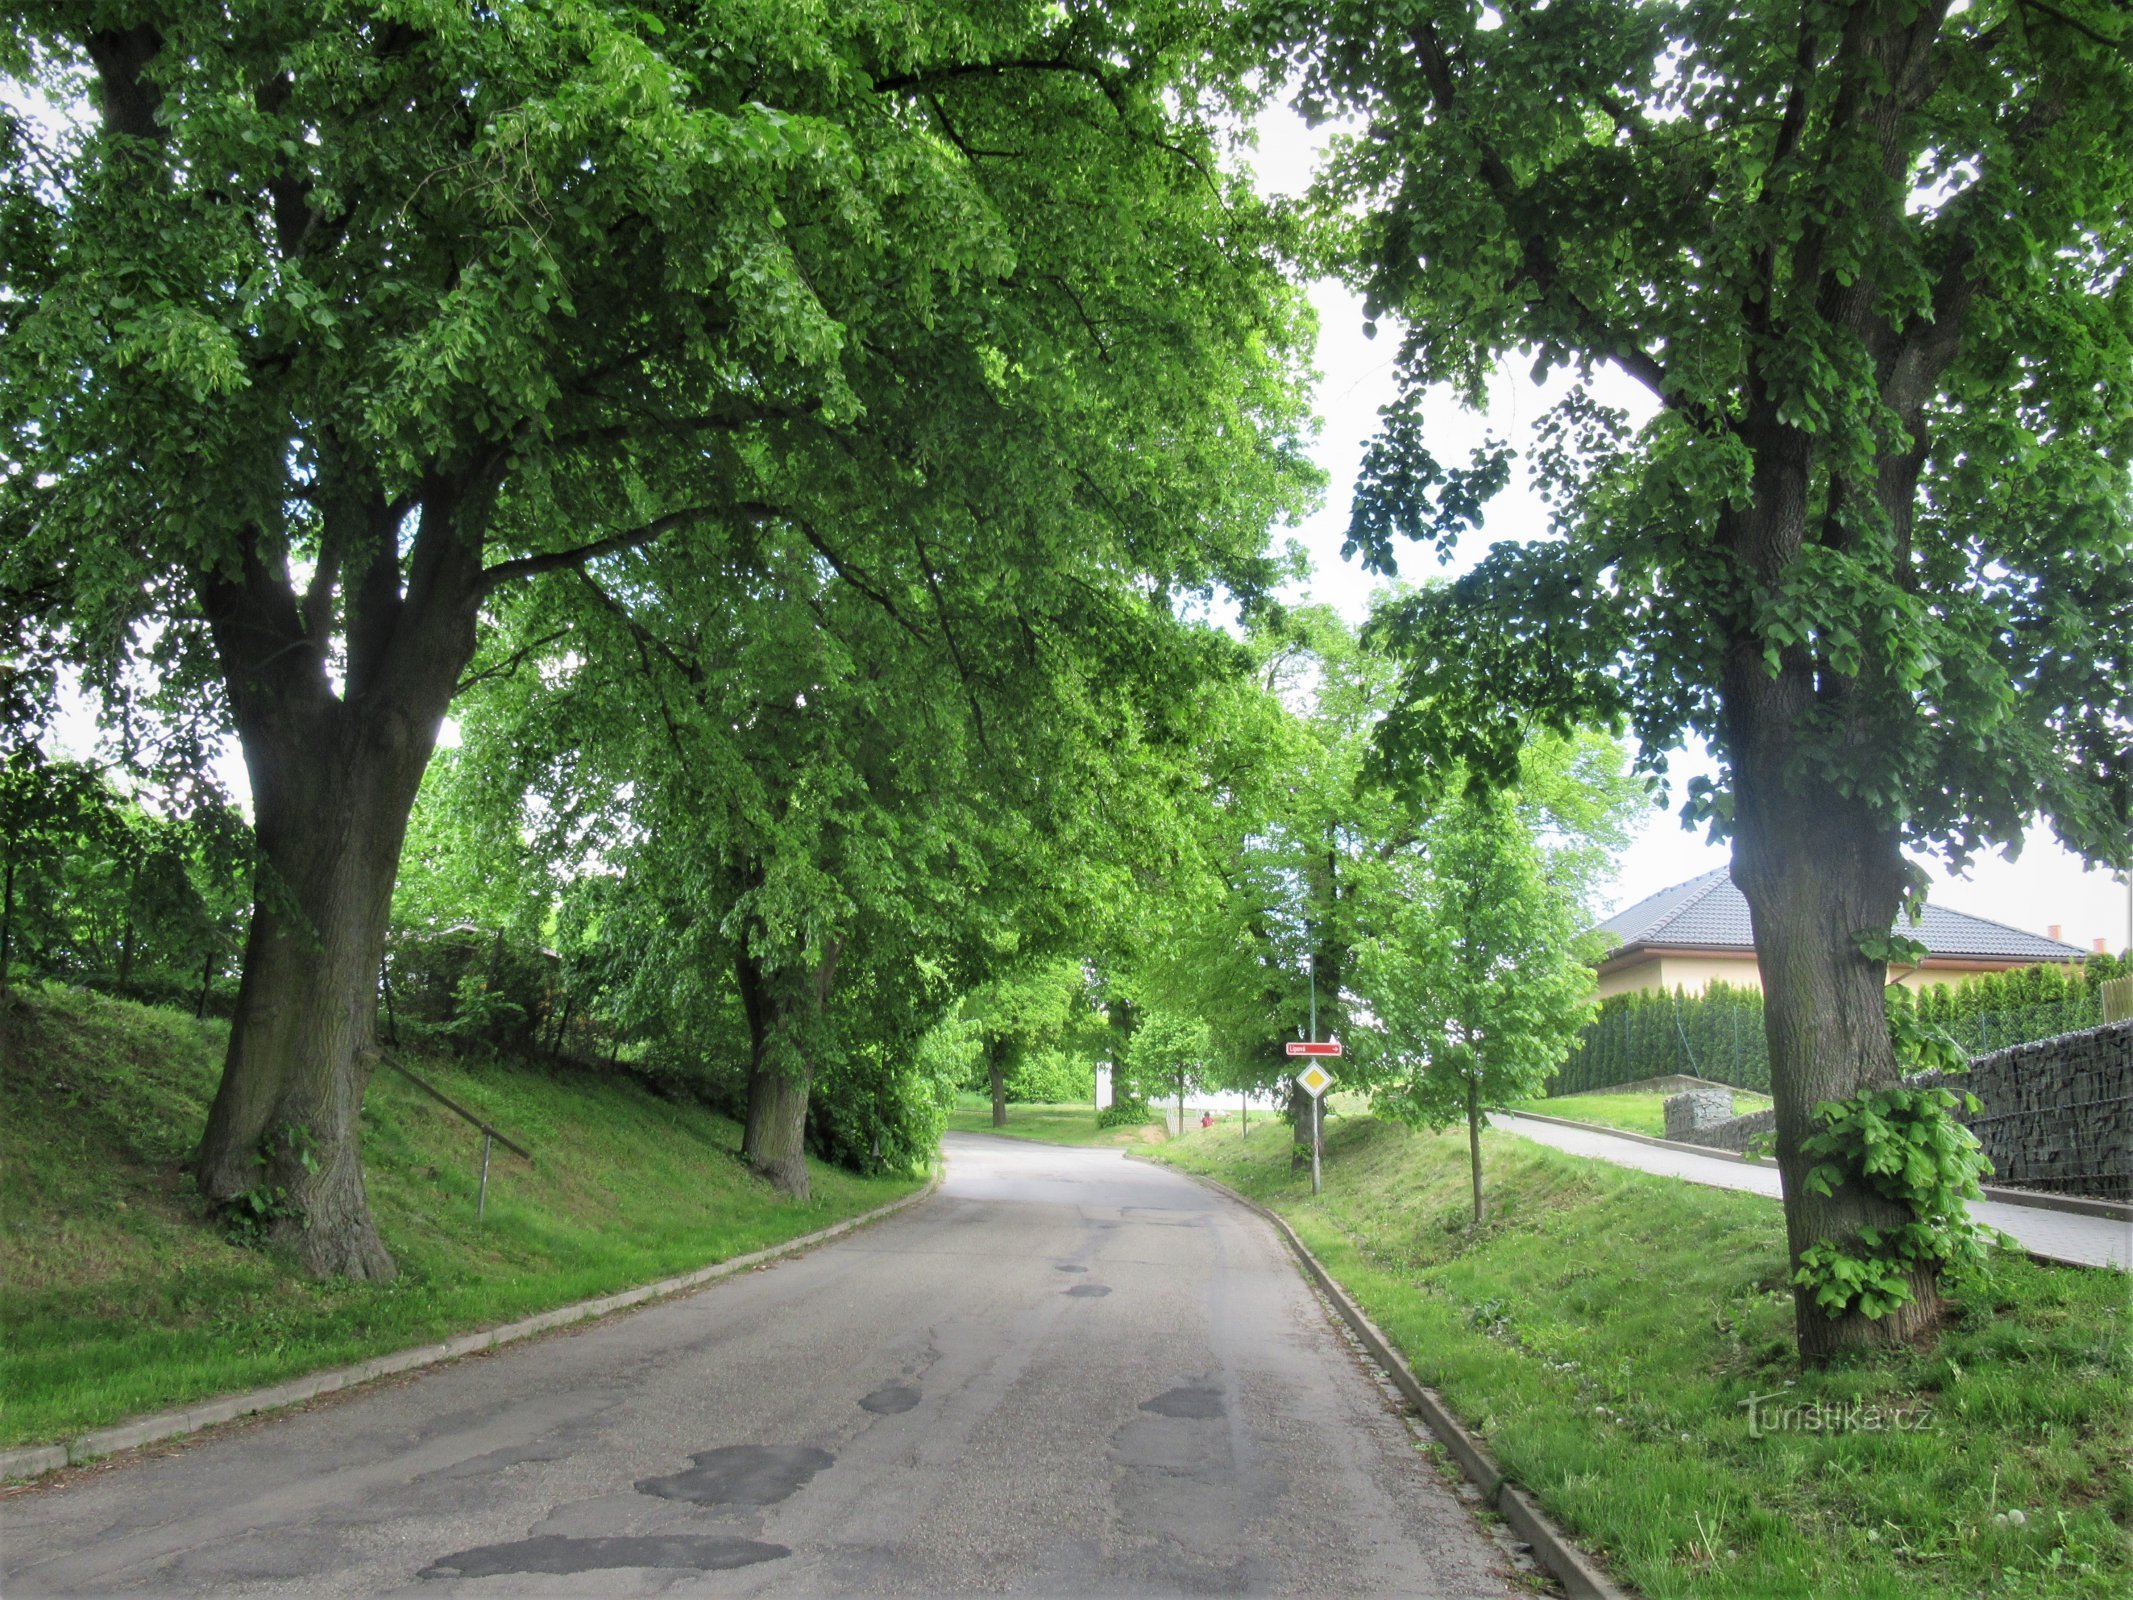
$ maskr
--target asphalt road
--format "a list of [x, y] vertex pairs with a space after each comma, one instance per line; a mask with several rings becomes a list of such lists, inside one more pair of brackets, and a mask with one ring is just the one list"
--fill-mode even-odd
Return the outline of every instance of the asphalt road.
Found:
[[1514, 1593], [1501, 1552], [1437, 1475], [1262, 1220], [1173, 1173], [1109, 1153], [951, 1135], [948, 1180], [933, 1200], [812, 1253], [580, 1331], [498, 1352], [0, 1502], [0, 1590], [11, 1600], [40, 1594], [789, 1595], [950, 1593], [1505, 1596]]

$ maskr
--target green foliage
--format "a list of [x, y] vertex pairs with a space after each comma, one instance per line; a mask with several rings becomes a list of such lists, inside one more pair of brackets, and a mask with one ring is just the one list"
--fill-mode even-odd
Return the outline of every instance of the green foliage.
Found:
[[[152, 711], [201, 702], [244, 741], [265, 841], [335, 850], [297, 795], [338, 793], [351, 749], [380, 784], [353, 836], [393, 838], [447, 704], [476, 684], [500, 707], [424, 802], [398, 926], [423, 937], [463, 924], [560, 957], [545, 1004], [461, 973], [438, 1028], [552, 1050], [584, 1042], [681, 1077], [725, 1081], [700, 1040], [749, 1028], [752, 1070], [816, 1078], [841, 1097], [814, 1131], [823, 1149], [917, 1148], [939, 1117], [926, 1084], [888, 1082], [946, 1007], [1087, 918], [1146, 842], [1136, 819], [1184, 719], [1165, 697], [1226, 666], [1227, 641], [1177, 618], [1221, 592], [1257, 607], [1282, 575], [1265, 535], [1307, 502], [1317, 476], [1301, 454], [1307, 308], [1281, 268], [1294, 228], [1222, 163], [1225, 130], [1257, 94], [1233, 19], [1180, 0], [1090, 10], [941, 4], [726, 10], [586, 1], [379, 17], [368, 4], [179, 3], [138, 19], [49, 4], [10, 17], [4, 60], [28, 92], [102, 115], [49, 141], [29, 118], [5, 118], [7, 264], [0, 327], [0, 595], [118, 707], [149, 656]], [[246, 990], [263, 1007], [329, 1002]], [[383, 881], [333, 901], [377, 905]]]
[[1680, 1074], [1701, 1077], [1743, 1089], [1767, 1093], [1770, 1080], [1761, 991], [1714, 981], [1700, 993], [1637, 991], [1602, 1000], [1547, 1089], [1551, 1095], [1569, 1095], [1649, 1078]]
[[207, 1009], [243, 941], [252, 856], [244, 820], [216, 794], [195, 794], [193, 810], [175, 814], [120, 795], [110, 770], [81, 762], [48, 760], [36, 743], [24, 742], [0, 758], [0, 953], [8, 969], [88, 983], [136, 997]]
[[1102, 1129], [1137, 1127], [1157, 1119], [1158, 1114], [1150, 1106], [1146, 1100], [1132, 1097], [1120, 1098], [1114, 1097], [1112, 1103], [1102, 1108], [1097, 1114], [1097, 1126]]
[[[1973, 1134], [1951, 1114], [1959, 1107], [1974, 1114], [1980, 1107], [1976, 1097], [1940, 1087], [1897, 1086], [1867, 1091], [1842, 1102], [1826, 1102], [1815, 1108], [1819, 1127], [1801, 1142], [1801, 1152], [1817, 1161], [1805, 1180], [1810, 1188], [1826, 1197], [1846, 1184], [1861, 1183], [1910, 1210], [1915, 1220], [1893, 1229], [1860, 1228], [1856, 1246], [1822, 1239], [1803, 1251], [1794, 1281], [1812, 1292], [1816, 1304], [1833, 1318], [1855, 1310], [1873, 1320], [1912, 1300], [1911, 1276], [1932, 1274], [1952, 1266], [1979, 1267], [1995, 1232], [1970, 1222], [1965, 1201], [1982, 1197], [1978, 1179], [1992, 1171]], [[1925, 1035], [1913, 1036], [1925, 1055], [1917, 1064], [1948, 1070], [1949, 1053]]]
[[1181, 1096], [1189, 1087], [1204, 1085], [1210, 1062], [1211, 1036], [1205, 1021], [1195, 1017], [1160, 1008], [1147, 1010], [1133, 1035], [1124, 1061], [1114, 1065], [1113, 1080], [1114, 1101], [1161, 1103]]
[[1622, 754], [1608, 742], [1589, 737], [1538, 742], [1525, 756], [1521, 789], [1455, 793], [1419, 828], [1414, 848], [1382, 862], [1385, 879], [1370, 914], [1380, 930], [1364, 947], [1358, 980], [1383, 1028], [1382, 1057], [1403, 1070], [1375, 1097], [1375, 1104], [1401, 1119], [1437, 1127], [1534, 1095], [1556, 1071], [1591, 1013], [1588, 893], [1642, 792], [1621, 780]]
[[[1507, 775], [1528, 728], [1630, 717], [1651, 765], [1693, 732], [1714, 750], [1723, 776], [1691, 795], [1691, 812], [1726, 834], [1740, 817], [1743, 715], [1754, 680], [1821, 683], [1819, 700], [1767, 699], [1806, 763], [1917, 846], [1961, 857], [2020, 834], [2039, 804], [2075, 847], [2114, 861], [2125, 851], [2133, 664], [2121, 626], [2133, 572], [2133, 417], [2121, 394], [2133, 357], [2132, 223], [2133, 80], [2123, 10], [2099, 0], [2042, 10], [2006, 0], [1947, 10], [1829, 8], [1788, 0], [1717, 9], [1583, 0], [1541, 11], [1358, 3], [1297, 17], [1305, 108], [1369, 122], [1339, 139], [1321, 181], [1326, 245], [1377, 317], [1398, 320], [1409, 396], [1440, 382], [1477, 398], [1488, 373], [1523, 349], [1571, 384], [1543, 424], [1535, 475], [1555, 508], [1553, 538], [1498, 544], [1476, 572], [1446, 588], [1416, 592], [1383, 626], [1411, 667], [1380, 744], [1408, 773]], [[1389, 412], [1358, 489], [1350, 547], [1389, 571], [1396, 534], [1450, 548], [1499, 474], [1441, 468], [1404, 402]], [[1591, 383], [1602, 362], [1645, 389], [1652, 412], [1640, 427]], [[1836, 715], [1829, 684], [1857, 685]]]
[[307, 1128], [300, 1124], [281, 1124], [263, 1140], [255, 1162], [262, 1175], [259, 1182], [222, 1203], [216, 1210], [226, 1238], [232, 1243], [254, 1249], [265, 1248], [279, 1223], [289, 1222], [308, 1229], [311, 1220], [281, 1186], [273, 1184], [264, 1177], [278, 1145], [286, 1147], [307, 1171], [317, 1171], [315, 1145]]
[[1043, 1103], [1071, 1103], [1091, 1100], [1093, 1089], [1093, 1064], [1086, 1056], [1055, 1048], [1024, 1055], [1007, 1079], [1008, 1098], [1012, 1101]]
[[[1415, 423], [1425, 391], [1441, 383], [1477, 406], [1500, 362], [1527, 361], [1568, 390], [1543, 416], [1532, 475], [1554, 514], [1447, 585], [1416, 591], [1374, 625], [1403, 675], [1374, 741], [1389, 775], [1421, 793], [1510, 783], [1535, 731], [1628, 726], [1649, 772], [1698, 740], [1719, 770], [1689, 783], [1683, 817], [1728, 840], [1769, 960], [1800, 978], [1777, 988], [1771, 1086], [1788, 1130], [1806, 1125], [1813, 1099], [1886, 1077], [1886, 1051], [1872, 1030], [1871, 964], [1846, 933], [1884, 939], [1913, 880], [1905, 848], [1963, 863], [2044, 819], [2084, 858], [2126, 866], [2133, 832], [2133, 415], [2133, 31], [2113, 0], [1925, 6], [1768, 0], [1721, 6], [1606, 0], [1498, 8], [1453, 0], [1356, 0], [1265, 14], [1294, 47], [1306, 113], [1360, 123], [1337, 139], [1316, 191], [1323, 244], [1372, 317], [1399, 320], [1402, 390], [1358, 483], [1347, 548], [1389, 572], [1396, 533], [1451, 549], [1503, 472], [1484, 453], [1460, 474], [1435, 460]], [[1636, 419], [1594, 381], [1603, 365], [1643, 390]], [[1816, 1006], [1841, 1006], [1853, 1044], [1830, 1056]], [[1788, 1194], [1798, 1236], [1816, 1236], [1817, 1197]], [[1856, 1319], [1830, 1332], [1830, 1351], [1874, 1336]]]

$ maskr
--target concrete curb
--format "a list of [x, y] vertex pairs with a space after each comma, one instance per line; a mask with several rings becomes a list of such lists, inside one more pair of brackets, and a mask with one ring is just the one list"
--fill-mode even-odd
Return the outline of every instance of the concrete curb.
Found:
[[[2133, 1204], [1981, 1184], [1983, 1198], [1998, 1203], [2122, 1221], [2133, 1221]], [[1521, 1110], [1499, 1114], [1513, 1120], [1524, 1119], [1613, 1137], [1665, 1149], [1750, 1165], [1776, 1167], [1773, 1161], [1755, 1160], [1733, 1151], [1681, 1141], [1676, 1141], [1600, 1124]]]
[[1270, 1222], [1282, 1236], [1309, 1277], [1476, 1486], [1486, 1504], [1532, 1546], [1535, 1559], [1561, 1583], [1570, 1600], [1632, 1600], [1632, 1592], [1620, 1587], [1562, 1532], [1527, 1493], [1507, 1479], [1483, 1444], [1467, 1431], [1435, 1392], [1422, 1384], [1395, 1349], [1315, 1257], [1283, 1217], [1214, 1179], [1169, 1167], [1248, 1208]]
[[244, 1393], [224, 1396], [85, 1433], [65, 1443], [0, 1450], [0, 1481], [26, 1479], [122, 1451], [194, 1433], [245, 1416], [276, 1410], [377, 1378], [426, 1367], [697, 1288], [727, 1276], [801, 1252], [923, 1202], [936, 1192], [945, 1173], [941, 1164], [924, 1187], [908, 1196], [823, 1229], [651, 1284], [557, 1308], [504, 1325], [389, 1354]]

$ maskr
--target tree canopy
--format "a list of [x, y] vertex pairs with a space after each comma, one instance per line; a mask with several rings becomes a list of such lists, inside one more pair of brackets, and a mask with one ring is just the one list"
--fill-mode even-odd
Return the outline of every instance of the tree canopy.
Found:
[[618, 585], [634, 551], [745, 593], [767, 589], [780, 562], [813, 561], [943, 647], [967, 685], [1033, 656], [1091, 563], [1152, 595], [1265, 583], [1264, 534], [1309, 478], [1296, 450], [1298, 301], [1279, 275], [1272, 219], [1220, 165], [1213, 118], [1234, 99], [1237, 40], [1194, 6], [763, 8], [743, 14], [577, 0], [498, 7], [119, 3], [18, 9], [0, 65], [50, 98], [93, 102], [95, 122], [60, 128], [8, 115], [1, 502], [7, 605], [116, 698], [145, 664], [155, 699], [226, 715], [246, 754], [263, 869], [230, 1055], [198, 1174], [218, 1204], [267, 1181], [288, 1193], [293, 1240], [320, 1271], [390, 1272], [368, 1220], [352, 1133], [369, 1057], [369, 1009], [402, 834], [447, 705], [470, 677], [505, 670], [536, 638], [509, 625], [518, 585], [575, 569]]
[[[2077, 852], [2123, 864], [2133, 804], [2132, 284], [2133, 78], [2123, 9], [2100, 3], [1852, 4], [1783, 0], [1729, 7], [1619, 0], [1495, 6], [1355, 3], [1333, 6], [1296, 41], [1306, 105], [1364, 119], [1322, 175], [1331, 253], [1398, 337], [1409, 399], [1390, 409], [1357, 491], [1350, 545], [1383, 568], [1400, 536], [1449, 548], [1505, 473], [1500, 453], [1448, 468], [1429, 452], [1414, 395], [1439, 382], [1475, 397], [1486, 374], [1514, 356], [1572, 380], [1543, 426], [1535, 470], [1556, 514], [1446, 589], [1419, 592], [1380, 629], [1409, 665], [1378, 742], [1390, 766], [1417, 782], [1507, 779], [1530, 729], [1626, 718], [1654, 767], [1688, 734], [1707, 742], [1720, 776], [1690, 785], [1688, 816], [1729, 837], [1761, 951], [1793, 1252], [1907, 1225], [1857, 1178], [1829, 1198], [1802, 1195], [1812, 1108], [1891, 1081], [1898, 1068], [1878, 998], [1893, 921], [1919, 885], [1906, 846], [1953, 859], [2014, 841], [2039, 809]], [[1910, 1261], [1907, 1309], [1879, 1324], [1799, 1298], [1801, 1341], [1811, 1354], [1930, 1327], [1936, 1315], [1931, 1255]], [[1596, 398], [1589, 379], [1604, 364], [1643, 385], [1655, 411], [1641, 426]]]

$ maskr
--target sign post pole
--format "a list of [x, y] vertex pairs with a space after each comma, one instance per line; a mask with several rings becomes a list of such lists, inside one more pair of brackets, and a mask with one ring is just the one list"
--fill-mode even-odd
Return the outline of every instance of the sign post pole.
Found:
[[[1295, 1081], [1312, 1099], [1312, 1192], [1316, 1196], [1322, 1192], [1322, 1115], [1324, 1095], [1335, 1081], [1333, 1075], [1316, 1059], [1296, 1075]], [[1286, 1046], [1288, 1056], [1337, 1057], [1343, 1053], [1338, 1041], [1289, 1041]]]

